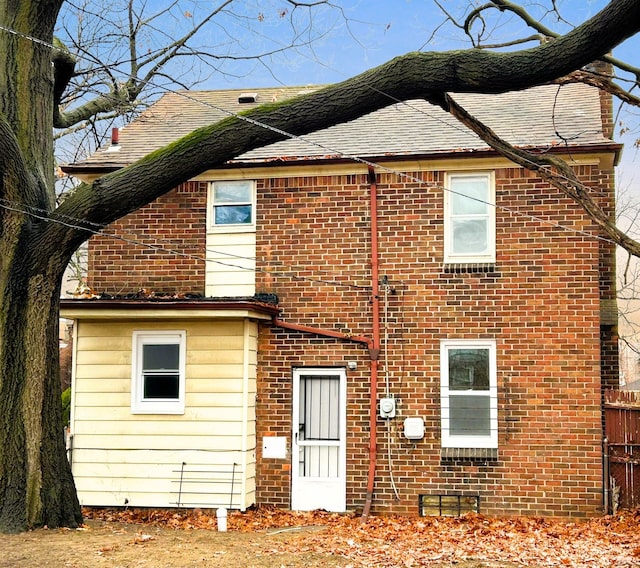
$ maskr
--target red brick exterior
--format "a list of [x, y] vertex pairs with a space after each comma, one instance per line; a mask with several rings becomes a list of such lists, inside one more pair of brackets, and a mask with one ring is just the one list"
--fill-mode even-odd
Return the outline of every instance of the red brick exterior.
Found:
[[[600, 299], [614, 297], [613, 248], [591, 236], [598, 229], [574, 203], [529, 172], [516, 167], [496, 170], [497, 262], [483, 270], [449, 269], [443, 264], [443, 172], [410, 172], [411, 180], [389, 173], [378, 174], [380, 273], [390, 284], [381, 290], [383, 344], [378, 391], [385, 392], [385, 380], [399, 402], [398, 417], [388, 422], [378, 419], [378, 456], [373, 511], [417, 514], [419, 493], [480, 495], [482, 513], [584, 517], [598, 513], [602, 506], [601, 386], [617, 379], [615, 328], [600, 329]], [[282, 320], [345, 333], [372, 336], [369, 182], [366, 175], [258, 179], [256, 291], [278, 295]], [[369, 353], [361, 344], [263, 325], [259, 335], [257, 419], [257, 503], [288, 506], [290, 501], [290, 459], [263, 459], [260, 452], [264, 435], [291, 437], [292, 367], [345, 367], [347, 361], [357, 361], [357, 369], [347, 371], [347, 508], [358, 510], [364, 507], [369, 453]], [[440, 459], [440, 341], [446, 339], [495, 339], [497, 345], [499, 441], [498, 459]], [[98, 291], [117, 293], [145, 288], [169, 292], [204, 292], [204, 263], [198, 258], [185, 258], [142, 250], [123, 242], [92, 238], [90, 283]], [[110, 228], [135, 239], [153, 234], [176, 242], [172, 248], [203, 258], [206, 184], [192, 182]], [[577, 171], [586, 184], [613, 190], [610, 174], [592, 166], [580, 166]], [[403, 419], [412, 415], [425, 419], [425, 439], [409, 443], [402, 435]], [[400, 496], [394, 495], [391, 474]]]
[[89, 241], [88, 268], [88, 285], [97, 292], [114, 295], [134, 294], [142, 290], [158, 293], [184, 293], [203, 294], [205, 284], [205, 255], [207, 183], [189, 181], [150, 204], [112, 224], [104, 231], [105, 236], [94, 237]]
[[[606, 356], [611, 380], [614, 376], [613, 342], [602, 353], [599, 332], [600, 284], [605, 298], [613, 293], [610, 267], [599, 282], [599, 263], [611, 257], [612, 249], [579, 231], [593, 234], [596, 228], [579, 209], [526, 170], [510, 168], [496, 171], [497, 205], [497, 262], [490, 272], [447, 271], [443, 264], [443, 173], [412, 172], [424, 185], [389, 174], [379, 175], [380, 274], [389, 280], [382, 356], [379, 391], [388, 377], [391, 393], [400, 400], [398, 418], [388, 422], [378, 419], [378, 465], [373, 510], [416, 514], [419, 493], [480, 494], [482, 511], [491, 514], [538, 514], [581, 517], [600, 511], [602, 494], [600, 367]], [[297, 274], [338, 282], [344, 286], [280, 277], [259, 277], [264, 290], [278, 294], [285, 320], [362, 335], [371, 335], [370, 292], [356, 287], [367, 283], [370, 263], [367, 176], [273, 180], [260, 191], [258, 256], [292, 268]], [[348, 371], [348, 506], [356, 510], [364, 506], [368, 451], [369, 376], [367, 350], [357, 344], [265, 327], [260, 340], [259, 435], [289, 435], [291, 427], [291, 368], [298, 366], [344, 366], [347, 360], [358, 360], [357, 371]], [[498, 460], [440, 460], [439, 351], [441, 339], [495, 338], [498, 347], [499, 445]], [[289, 505], [290, 468], [286, 460], [259, 460], [259, 502]], [[404, 440], [401, 421], [407, 416], [421, 416], [426, 422], [426, 439], [415, 443]], [[584, 181], [612, 186], [595, 167], [580, 167]], [[396, 499], [391, 484], [390, 468], [401, 499]], [[387, 439], [391, 439], [391, 467], [388, 460]]]

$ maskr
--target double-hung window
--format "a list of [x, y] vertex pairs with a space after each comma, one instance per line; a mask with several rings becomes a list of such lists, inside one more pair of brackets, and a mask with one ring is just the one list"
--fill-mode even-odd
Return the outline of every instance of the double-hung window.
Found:
[[231, 181], [220, 181], [212, 182], [210, 188], [210, 198], [209, 225], [210, 229], [235, 231], [250, 230], [255, 229], [255, 183], [250, 180], [235, 180]]
[[444, 203], [445, 217], [445, 232], [444, 236], [445, 254], [445, 263], [495, 263], [495, 200], [494, 177], [490, 172], [480, 173], [451, 173], [446, 176], [446, 187]]
[[185, 396], [185, 353], [186, 335], [184, 331], [137, 331], [133, 335], [132, 384], [132, 413], [182, 414], [184, 410]]
[[442, 447], [455, 448], [497, 448], [498, 414], [496, 360], [496, 346], [494, 340], [446, 340], [441, 343], [441, 415]]

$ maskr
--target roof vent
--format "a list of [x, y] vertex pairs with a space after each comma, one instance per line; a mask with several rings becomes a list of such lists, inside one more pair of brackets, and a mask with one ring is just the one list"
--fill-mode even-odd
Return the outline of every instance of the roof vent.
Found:
[[241, 93], [238, 98], [238, 103], [243, 104], [249, 103], [253, 103], [257, 102], [258, 94], [256, 93]]

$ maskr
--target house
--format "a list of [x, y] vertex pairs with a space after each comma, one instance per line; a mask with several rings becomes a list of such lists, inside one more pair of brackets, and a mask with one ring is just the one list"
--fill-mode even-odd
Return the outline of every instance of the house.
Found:
[[[63, 315], [75, 321], [72, 416], [72, 466], [80, 501], [85, 506], [225, 507], [243, 510], [256, 503], [304, 509], [413, 514], [452, 514], [472, 510], [495, 514], [583, 517], [603, 511], [602, 390], [618, 383], [613, 247], [581, 208], [533, 173], [504, 159], [439, 108], [418, 100], [395, 104], [346, 124], [252, 151], [184, 183], [151, 204], [117, 222], [89, 241], [89, 295], [63, 301]], [[621, 147], [612, 141], [612, 102], [590, 86], [571, 84], [497, 95], [455, 95], [466, 107], [514, 144], [563, 157], [611, 215], [614, 207], [613, 168]], [[296, 95], [298, 88], [168, 93], [121, 132], [117, 142], [65, 171], [89, 181], [124, 166], [194, 128], [255, 105]]]

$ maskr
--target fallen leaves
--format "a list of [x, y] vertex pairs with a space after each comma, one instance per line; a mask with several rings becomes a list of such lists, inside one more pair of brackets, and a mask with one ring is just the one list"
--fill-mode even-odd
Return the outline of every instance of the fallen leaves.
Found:
[[[581, 522], [567, 522], [538, 518], [490, 518], [475, 513], [458, 518], [434, 517], [415, 518], [392, 516], [361, 518], [351, 514], [335, 514], [322, 511], [295, 512], [269, 507], [259, 507], [245, 513], [230, 511], [227, 522], [229, 531], [280, 533], [273, 550], [303, 555], [307, 553], [329, 553], [345, 557], [356, 566], [368, 566], [381, 568], [422, 566], [437, 562], [461, 562], [467, 560], [510, 563], [525, 566], [606, 567], [610, 566], [627, 567], [640, 565], [640, 511], [625, 511], [620, 514]], [[134, 523], [186, 530], [195, 529], [216, 530], [215, 511], [191, 510], [123, 510], [89, 509], [84, 512], [87, 517], [113, 522]], [[322, 526], [322, 531], [298, 531], [281, 529]]]

